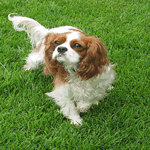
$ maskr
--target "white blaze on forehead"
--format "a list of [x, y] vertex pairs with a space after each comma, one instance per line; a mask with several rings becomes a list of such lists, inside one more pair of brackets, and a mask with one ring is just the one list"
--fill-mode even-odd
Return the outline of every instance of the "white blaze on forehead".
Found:
[[67, 38], [66, 42], [69, 42], [75, 39], [79, 40], [80, 39], [80, 35], [79, 32], [75, 31], [77, 32], [74, 32], [67, 34]]

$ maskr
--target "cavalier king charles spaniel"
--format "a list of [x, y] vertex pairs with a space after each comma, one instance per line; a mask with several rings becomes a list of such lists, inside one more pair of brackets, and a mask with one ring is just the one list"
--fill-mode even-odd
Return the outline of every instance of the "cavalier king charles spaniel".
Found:
[[98, 104], [98, 101], [106, 96], [108, 90], [112, 89], [112, 84], [115, 78], [114, 65], [111, 65], [107, 58], [107, 51], [105, 47], [102, 43], [101, 39], [86, 35], [83, 31], [77, 28], [70, 26], [65, 26], [47, 29], [36, 21], [30, 18], [18, 16], [11, 17], [9, 13], [8, 18], [13, 24], [15, 30], [20, 31], [26, 31], [31, 41], [32, 46], [36, 48], [30, 53], [26, 59], [26, 65], [24, 66], [25, 70], [33, 69], [37, 68], [40, 64], [44, 64], [44, 73], [55, 77], [53, 91], [45, 94], [51, 97], [60, 108], [60, 112], [62, 112], [65, 117], [71, 119], [71, 124], [79, 125], [80, 123], [82, 126], [82, 119], [79, 114], [81, 112], [85, 112], [94, 104]]

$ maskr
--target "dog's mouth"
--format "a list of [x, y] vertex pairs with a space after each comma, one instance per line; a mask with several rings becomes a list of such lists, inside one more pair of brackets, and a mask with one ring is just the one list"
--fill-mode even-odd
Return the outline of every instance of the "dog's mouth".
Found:
[[65, 55], [63, 54], [59, 54], [55, 57], [58, 58], [56, 57], [61, 57]]
[[66, 58], [65, 54], [58, 54], [53, 58], [60, 62], [66, 62]]

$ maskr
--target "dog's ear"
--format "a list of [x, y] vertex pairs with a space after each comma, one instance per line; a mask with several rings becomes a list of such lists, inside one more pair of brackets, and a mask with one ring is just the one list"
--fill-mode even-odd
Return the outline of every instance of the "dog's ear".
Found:
[[103, 69], [105, 65], [109, 63], [109, 61], [107, 59], [107, 51], [104, 45], [102, 44], [101, 39], [97, 38], [92, 38], [90, 37], [88, 41], [87, 48], [87, 52], [85, 56], [81, 62], [80, 65], [77, 70], [77, 74], [82, 77], [82, 79], [86, 80], [103, 72]]
[[45, 38], [45, 58], [44, 56], [45, 62], [45, 66], [44, 71], [45, 75], [49, 74], [48, 75], [56, 77], [56, 76], [59, 77], [57, 76], [61, 77], [62, 80], [66, 80], [64, 79], [68, 76], [68, 72], [66, 72], [64, 68], [61, 65], [56, 59], [52, 59], [52, 56], [55, 49], [54, 38], [55, 38], [55, 34], [49, 33], [51, 34], [48, 34]]

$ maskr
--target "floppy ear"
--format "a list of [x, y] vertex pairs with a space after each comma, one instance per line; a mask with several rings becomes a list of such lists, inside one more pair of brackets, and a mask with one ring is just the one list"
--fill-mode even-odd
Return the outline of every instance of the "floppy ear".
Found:
[[67, 78], [68, 72], [65, 71], [65, 70], [60, 64], [57, 60], [53, 59], [52, 60], [52, 55], [55, 49], [55, 46], [53, 42], [53, 39], [55, 35], [50, 33], [51, 34], [48, 34], [45, 38], [45, 58], [44, 56], [45, 62], [45, 66], [44, 71], [45, 75], [49, 74], [51, 76], [58, 77], [62, 79], [60, 80], [65, 80], [66, 76]]
[[84, 80], [87, 80], [92, 77], [102, 73], [104, 69], [104, 66], [110, 62], [107, 59], [107, 51], [104, 45], [102, 44], [101, 39], [97, 38], [93, 38], [88, 41], [88, 45], [87, 52], [85, 56], [81, 62], [80, 65], [77, 70], [77, 75], [82, 76], [80, 77]]

